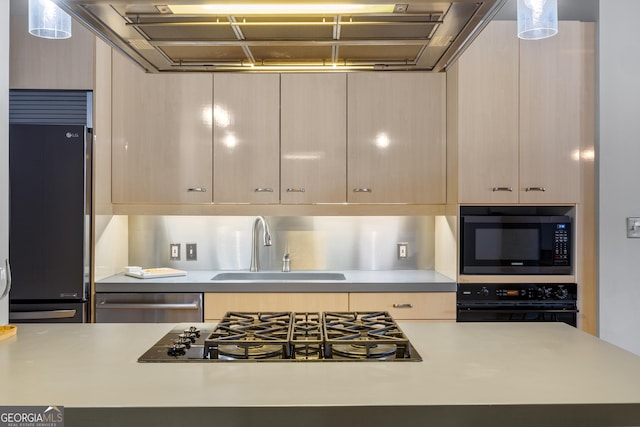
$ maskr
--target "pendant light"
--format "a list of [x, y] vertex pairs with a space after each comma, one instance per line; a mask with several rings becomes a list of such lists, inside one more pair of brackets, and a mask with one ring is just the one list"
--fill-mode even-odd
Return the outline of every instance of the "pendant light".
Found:
[[50, 39], [66, 39], [71, 37], [71, 30], [72, 22], [71, 17], [50, 0], [29, 0], [28, 24], [29, 28], [29, 33], [35, 36]]
[[557, 0], [517, 0], [517, 7], [518, 38], [528, 40], [535, 40], [547, 38], [557, 34], [558, 30], [557, 5]]

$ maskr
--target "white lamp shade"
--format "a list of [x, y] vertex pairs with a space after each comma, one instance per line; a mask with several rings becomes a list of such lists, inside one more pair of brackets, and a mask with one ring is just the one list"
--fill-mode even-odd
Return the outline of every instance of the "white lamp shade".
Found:
[[557, 0], [518, 0], [517, 7], [518, 37], [522, 39], [531, 40], [545, 39], [558, 33]]
[[28, 18], [29, 33], [35, 36], [50, 39], [65, 39], [71, 37], [71, 32], [72, 22], [71, 17], [50, 0], [29, 0], [29, 9]]

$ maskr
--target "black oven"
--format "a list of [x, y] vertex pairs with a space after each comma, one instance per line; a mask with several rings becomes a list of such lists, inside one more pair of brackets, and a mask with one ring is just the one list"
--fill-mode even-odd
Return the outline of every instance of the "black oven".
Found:
[[575, 327], [577, 323], [577, 284], [570, 283], [459, 283], [457, 291], [457, 322], [563, 322]]
[[572, 218], [565, 215], [475, 215], [460, 214], [460, 274], [483, 274], [496, 275], [500, 274], [527, 275], [569, 275], [573, 273], [572, 264], [573, 259], [572, 230]]

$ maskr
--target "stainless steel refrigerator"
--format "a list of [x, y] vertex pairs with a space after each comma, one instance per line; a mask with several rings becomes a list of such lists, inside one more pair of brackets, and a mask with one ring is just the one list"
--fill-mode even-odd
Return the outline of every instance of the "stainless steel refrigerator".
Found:
[[82, 125], [60, 125], [10, 124], [9, 141], [10, 212], [9, 227], [9, 255], [12, 277], [12, 285], [10, 293], [9, 319], [11, 323], [57, 322], [86, 322], [89, 317], [91, 201], [91, 146], [90, 129]]

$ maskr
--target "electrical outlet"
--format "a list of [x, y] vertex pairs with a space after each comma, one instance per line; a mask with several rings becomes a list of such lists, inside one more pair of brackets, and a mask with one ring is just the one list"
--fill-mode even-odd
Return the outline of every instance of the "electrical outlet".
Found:
[[170, 244], [170, 259], [173, 260], [180, 260], [180, 244]]
[[189, 260], [193, 261], [197, 260], [197, 244], [195, 243], [187, 243], [186, 246], [186, 259]]
[[627, 238], [640, 238], [640, 218], [638, 217], [628, 217], [627, 220]]
[[398, 259], [406, 259], [408, 256], [408, 242], [402, 242], [397, 244], [397, 255]]

